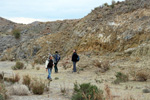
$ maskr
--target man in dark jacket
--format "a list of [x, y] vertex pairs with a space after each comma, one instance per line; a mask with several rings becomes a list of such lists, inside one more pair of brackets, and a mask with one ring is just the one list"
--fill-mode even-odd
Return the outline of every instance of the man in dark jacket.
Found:
[[73, 50], [72, 60], [73, 64], [73, 72], [76, 72], [76, 63], [78, 60], [78, 56], [76, 52], [76, 50]]
[[59, 56], [58, 52], [57, 50], [53, 56], [54, 60], [53, 58], [54, 62], [55, 67], [54, 65], [55, 70], [55, 73], [58, 73], [58, 70], [57, 65], [60, 59], [60, 54]]
[[48, 62], [47, 66], [46, 71], [48, 70], [48, 75], [47, 79], [48, 79], [52, 81], [51, 75], [53, 64], [52, 56], [50, 56]]

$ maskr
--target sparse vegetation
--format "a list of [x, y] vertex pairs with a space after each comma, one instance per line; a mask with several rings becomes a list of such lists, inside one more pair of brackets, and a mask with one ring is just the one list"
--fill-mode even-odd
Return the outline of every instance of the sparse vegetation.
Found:
[[110, 5], [112, 9], [113, 8], [115, 7], [115, 2], [116, 4], [115, 0], [112, 0], [112, 4]]
[[45, 87], [46, 87], [44, 82], [40, 80], [34, 79], [31, 84], [31, 89], [34, 94], [42, 95], [44, 92]]
[[18, 84], [14, 84], [13, 87], [12, 85], [10, 89], [9, 87], [9, 90], [10, 94], [15, 95], [19, 95], [20, 96], [24, 95], [28, 95], [30, 92], [27, 86], [26, 85]]
[[55, 77], [55, 80], [59, 80], [59, 78], [57, 77]]
[[30, 89], [31, 77], [28, 75], [24, 75], [23, 78], [23, 84], [25, 85]]
[[36, 67], [36, 70], [40, 70], [40, 67]]
[[103, 67], [101, 66], [101, 62], [97, 60], [95, 60], [94, 63], [95, 66], [99, 68]]
[[121, 82], [127, 82], [128, 80], [128, 76], [123, 73], [119, 72], [117, 72], [115, 76], [116, 76], [116, 81], [115, 79], [114, 84], [119, 84]]
[[19, 82], [20, 81], [20, 77], [19, 74], [14, 74], [13, 77], [5, 77], [4, 80], [5, 81], [13, 83]]
[[19, 39], [21, 35], [20, 30], [18, 29], [14, 29], [13, 32], [14, 37], [17, 39]]
[[110, 89], [108, 85], [107, 86], [106, 84], [104, 89], [106, 93], [106, 100], [113, 100], [113, 99]]
[[108, 7], [109, 6], [108, 3], [104, 3], [104, 6]]
[[133, 67], [129, 69], [129, 72], [132, 77], [134, 81], [147, 81], [150, 77], [149, 71], [150, 71], [149, 69], [145, 68], [144, 69], [142, 68], [143, 69], [139, 68]]
[[35, 59], [34, 62], [36, 64], [43, 64], [45, 62], [39, 57]]
[[141, 71], [138, 71], [136, 74], [136, 80], [139, 81], [146, 81], [149, 77], [149, 73], [145, 70]]
[[31, 64], [33, 70], [35, 67], [35, 62], [33, 62]]
[[5, 100], [7, 97], [6, 92], [7, 92], [3, 83], [0, 83], [0, 100]]
[[60, 84], [60, 89], [62, 94], [65, 94], [66, 93], [66, 89], [65, 84], [63, 88]]
[[12, 66], [12, 69], [15, 70], [23, 69], [24, 68], [24, 64], [22, 62], [18, 61], [17, 61], [15, 65], [16, 66]]
[[103, 92], [96, 87], [98, 86], [92, 85], [89, 83], [84, 83], [80, 85], [76, 82], [75, 84], [74, 82], [74, 93], [72, 97], [72, 100], [103, 100]]
[[105, 72], [110, 69], [110, 66], [109, 61], [105, 61], [101, 62], [97, 60], [95, 60], [94, 63], [95, 66], [99, 68], [101, 68], [100, 72]]

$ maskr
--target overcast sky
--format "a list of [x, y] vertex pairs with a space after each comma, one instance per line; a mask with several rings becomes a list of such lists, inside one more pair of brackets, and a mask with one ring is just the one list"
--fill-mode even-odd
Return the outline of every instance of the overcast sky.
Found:
[[[0, 0], [0, 16], [6, 18], [15, 22], [22, 23], [26, 23], [24, 24], [30, 23], [34, 21], [50, 21], [68, 19], [76, 19], [81, 18], [85, 16], [93, 10], [94, 8], [99, 6], [107, 2], [110, 5], [112, 0]], [[114, 0], [117, 1], [125, 1], [123, 0]]]

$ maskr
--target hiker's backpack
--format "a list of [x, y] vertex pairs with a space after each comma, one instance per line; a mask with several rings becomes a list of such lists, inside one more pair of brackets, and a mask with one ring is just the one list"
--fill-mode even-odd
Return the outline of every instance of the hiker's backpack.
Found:
[[77, 56], [77, 61], [81, 60], [80, 59], [79, 55], [77, 55], [78, 57]]
[[60, 58], [60, 57], [57, 53], [56, 55], [56, 59], [55, 57], [56, 62], [59, 62]]

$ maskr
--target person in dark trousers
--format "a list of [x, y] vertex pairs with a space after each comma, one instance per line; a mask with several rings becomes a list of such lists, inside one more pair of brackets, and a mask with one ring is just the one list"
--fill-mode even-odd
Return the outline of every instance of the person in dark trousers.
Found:
[[46, 72], [48, 69], [48, 75], [47, 79], [51, 80], [52, 81], [51, 75], [53, 66], [53, 62], [52, 57], [51, 55], [47, 61], [46, 60], [46, 64], [47, 68], [46, 66]]
[[60, 59], [60, 54], [59, 56], [58, 51], [55, 51], [55, 54], [53, 56], [54, 60], [53, 58], [54, 62], [55, 73], [58, 73], [58, 69], [57, 65]]
[[73, 50], [72, 60], [73, 64], [73, 72], [76, 72], [76, 62], [79, 61], [79, 57], [76, 52], [76, 50]]

